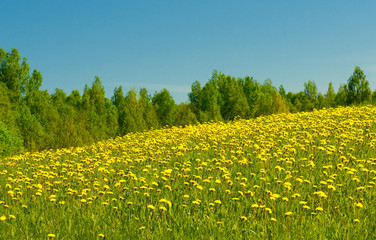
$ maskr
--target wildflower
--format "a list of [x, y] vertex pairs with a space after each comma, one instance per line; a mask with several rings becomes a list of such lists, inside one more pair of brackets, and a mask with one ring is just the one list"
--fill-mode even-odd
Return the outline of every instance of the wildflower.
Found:
[[152, 205], [147, 205], [147, 209], [148, 208], [152, 210], [154, 210], [156, 208]]
[[359, 202], [357, 203], [354, 204], [354, 205], [359, 208], [363, 208], [363, 204]]
[[55, 234], [51, 234], [51, 233], [46, 236], [49, 238], [55, 238], [57, 236]]
[[271, 214], [272, 212], [273, 211], [269, 208], [265, 208], [264, 210], [268, 213]]
[[1, 222], [2, 221], [5, 221], [7, 219], [6, 216], [5, 217], [4, 215], [0, 217]]
[[322, 207], [318, 207], [314, 210], [321, 211], [322, 213], [323, 209]]
[[290, 216], [294, 214], [291, 212], [286, 212], [285, 214], [286, 216]]
[[248, 220], [247, 217], [243, 216], [241, 216], [241, 218], [243, 221], [247, 221]]

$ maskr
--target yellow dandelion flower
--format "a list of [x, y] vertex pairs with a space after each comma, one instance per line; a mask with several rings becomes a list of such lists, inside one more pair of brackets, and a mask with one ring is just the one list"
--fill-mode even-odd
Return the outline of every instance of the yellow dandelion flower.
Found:
[[363, 204], [359, 202], [358, 203], [354, 203], [355, 206], [359, 208], [363, 208]]
[[152, 205], [147, 205], [147, 209], [148, 208], [152, 210], [155, 210], [155, 207]]

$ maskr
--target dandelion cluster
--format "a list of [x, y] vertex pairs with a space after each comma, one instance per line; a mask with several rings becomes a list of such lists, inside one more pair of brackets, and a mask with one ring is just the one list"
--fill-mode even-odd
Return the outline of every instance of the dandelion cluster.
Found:
[[72, 148], [31, 153], [0, 160], [0, 228], [9, 230], [0, 232], [0, 238], [12, 236], [16, 238], [62, 238], [73, 235], [78, 239], [116, 239], [136, 237], [160, 238], [191, 238], [198, 236], [220, 238], [238, 237], [255, 238], [340, 238], [372, 238], [375, 228], [376, 142], [376, 107], [367, 106], [327, 109], [305, 113], [272, 115], [249, 120], [237, 120], [226, 123], [207, 123], [199, 125], [169, 128], [131, 134], [82, 148]]

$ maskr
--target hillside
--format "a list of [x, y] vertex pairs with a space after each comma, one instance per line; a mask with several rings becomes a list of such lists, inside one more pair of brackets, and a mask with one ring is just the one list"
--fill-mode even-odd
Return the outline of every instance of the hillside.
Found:
[[372, 239], [376, 238], [375, 207], [376, 157], [376, 107], [343, 107], [303, 113], [273, 115], [247, 120], [236, 120], [225, 123], [208, 123], [192, 126], [168, 128], [130, 134], [82, 148], [69, 148], [22, 155], [0, 160], [0, 238], [27, 239], [93, 239], [97, 238], [116, 239], [135, 239], [139, 238], [158, 239], [230, 239], [264, 239], [268, 238], [279, 239], [289, 238], [296, 239]]

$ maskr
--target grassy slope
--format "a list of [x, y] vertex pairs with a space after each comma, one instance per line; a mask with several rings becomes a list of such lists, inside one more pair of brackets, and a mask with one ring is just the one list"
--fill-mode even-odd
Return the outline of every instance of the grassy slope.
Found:
[[64, 149], [24, 155], [0, 160], [0, 239], [47, 239], [49, 234], [54, 234], [57, 239], [133, 239], [137, 238], [166, 239], [180, 238], [219, 239], [239, 238], [256, 239], [272, 238], [277, 239], [374, 239], [376, 235], [375, 212], [376, 152], [376, 108], [372, 107], [356, 108], [338, 108], [307, 113], [272, 115], [251, 120], [239, 120], [228, 123], [214, 123], [131, 134], [84, 148]]

